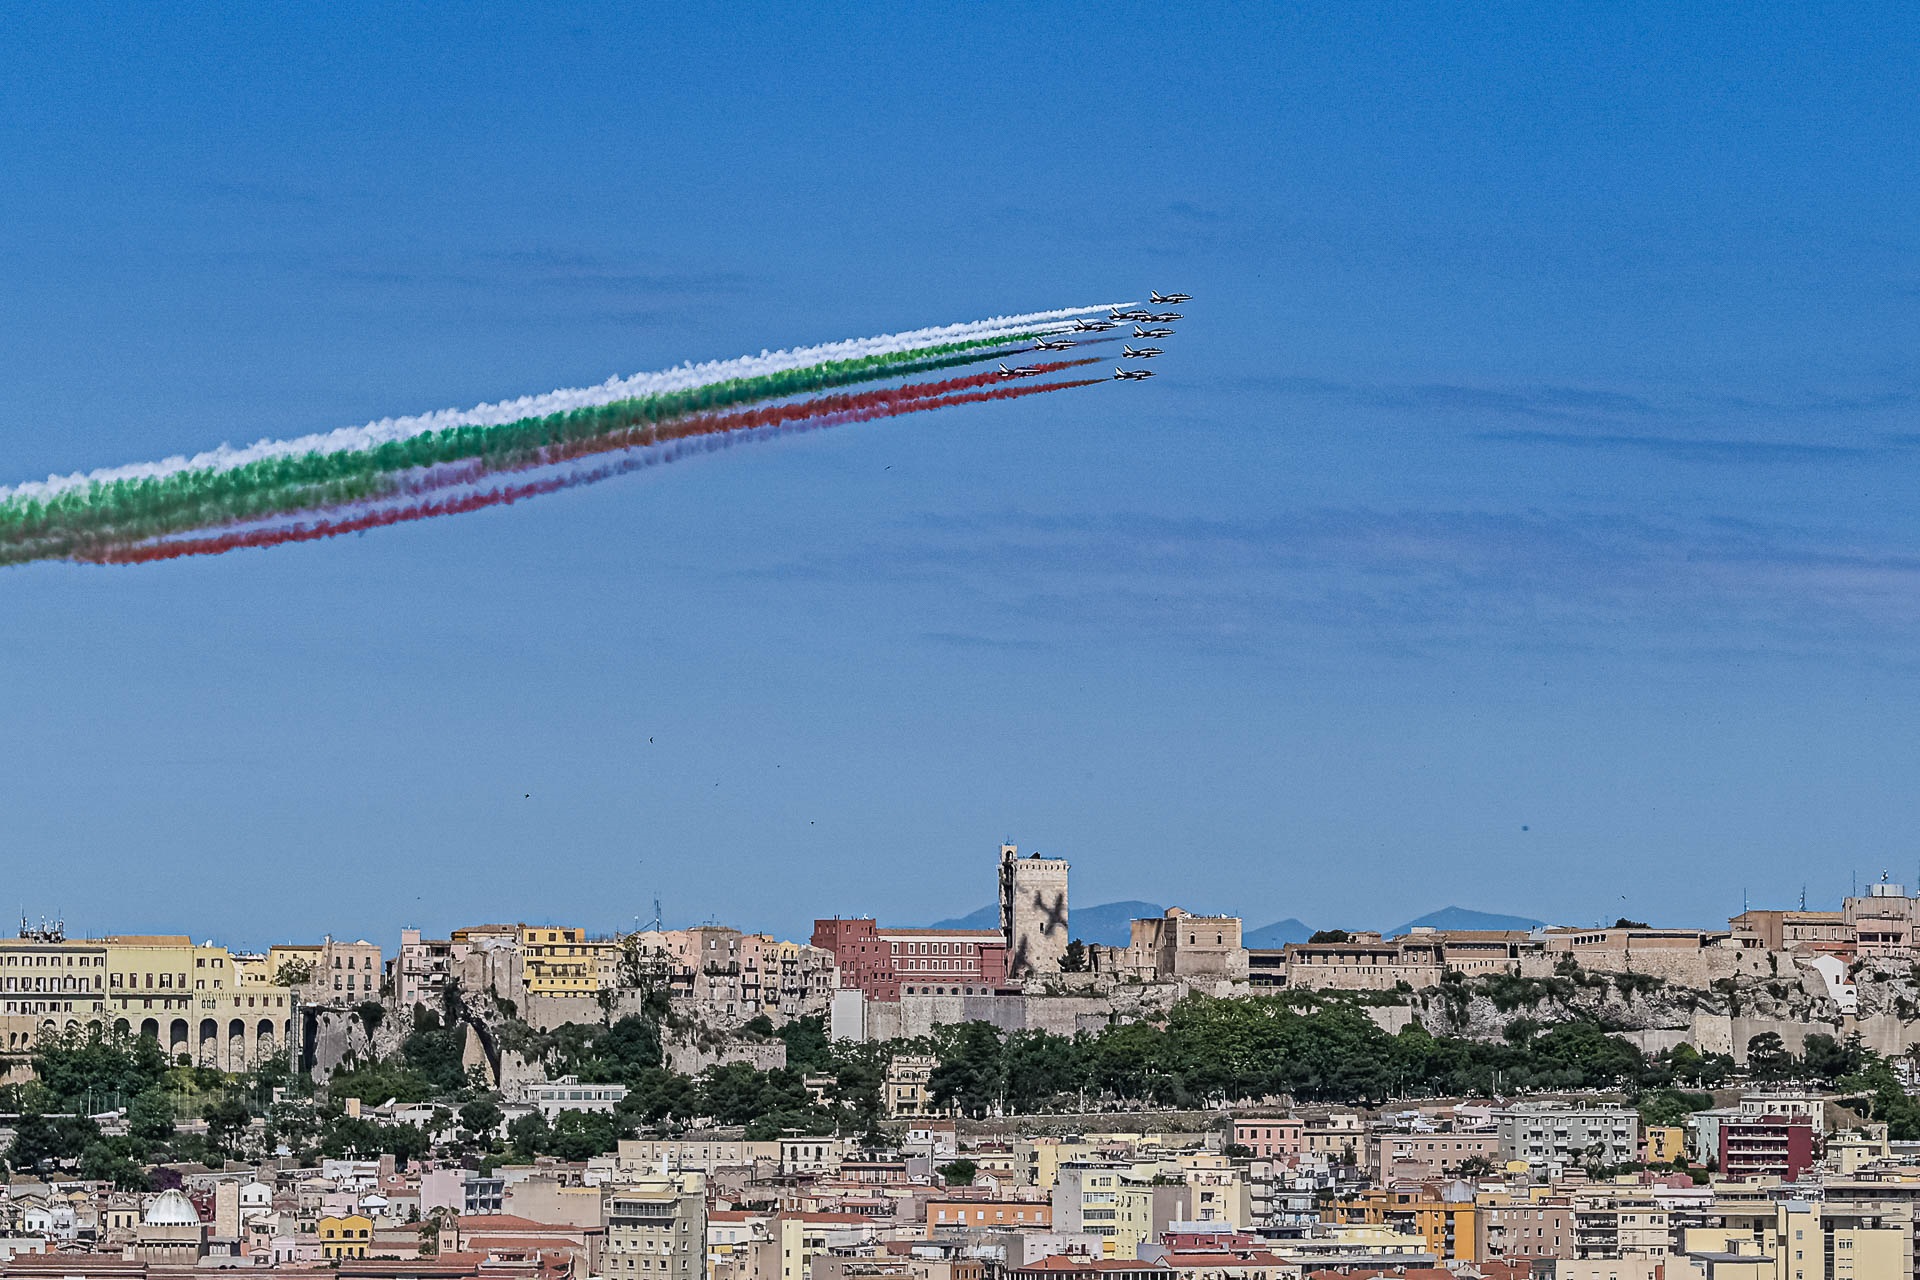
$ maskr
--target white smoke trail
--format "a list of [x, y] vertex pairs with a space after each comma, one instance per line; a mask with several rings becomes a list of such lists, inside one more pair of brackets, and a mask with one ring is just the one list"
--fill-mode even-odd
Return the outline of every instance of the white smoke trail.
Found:
[[762, 353], [733, 359], [684, 364], [666, 370], [612, 379], [592, 387], [555, 390], [546, 394], [374, 422], [285, 440], [263, 440], [239, 449], [226, 444], [200, 454], [76, 473], [0, 488], [0, 502], [30, 500], [118, 480], [154, 479], [192, 471], [227, 471], [266, 459], [315, 453], [363, 451], [417, 435], [460, 426], [491, 426], [647, 395], [682, 390], [724, 380], [775, 373], [823, 362], [889, 354], [926, 346], [1060, 326], [1074, 317], [1104, 311], [1121, 303], [1055, 309]]

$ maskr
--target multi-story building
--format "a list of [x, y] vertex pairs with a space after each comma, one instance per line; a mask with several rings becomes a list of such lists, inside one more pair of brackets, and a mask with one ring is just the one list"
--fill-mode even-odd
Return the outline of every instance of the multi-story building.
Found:
[[1526, 1161], [1530, 1166], [1556, 1173], [1588, 1166], [1612, 1167], [1636, 1162], [1640, 1153], [1640, 1120], [1636, 1111], [1615, 1105], [1577, 1107], [1563, 1102], [1520, 1103], [1493, 1112], [1503, 1159]]
[[706, 1274], [707, 1201], [704, 1176], [696, 1173], [645, 1175], [625, 1174], [604, 1188], [606, 1233], [603, 1275], [628, 1280], [703, 1280]]
[[1725, 1118], [1719, 1125], [1717, 1161], [1722, 1176], [1733, 1179], [1775, 1178], [1794, 1182], [1815, 1163], [1812, 1120], [1806, 1115], [1741, 1115]]
[[[1445, 973], [1443, 950], [1438, 938], [1428, 935], [1383, 939], [1378, 932], [1360, 932], [1338, 942], [1287, 944], [1281, 951], [1285, 986], [1304, 989], [1390, 990], [1402, 985], [1418, 990], [1438, 986]], [[1262, 965], [1263, 976], [1273, 971]]]
[[1248, 976], [1248, 954], [1242, 943], [1242, 920], [1232, 916], [1201, 916], [1173, 906], [1160, 916], [1132, 920], [1130, 944], [1125, 949], [1095, 948], [1099, 968], [1151, 980], [1245, 981]]
[[554, 1080], [527, 1086], [526, 1098], [549, 1122], [565, 1111], [612, 1113], [627, 1094], [626, 1086], [618, 1084], [583, 1084], [575, 1076], [567, 1075]]
[[1234, 1119], [1231, 1142], [1258, 1159], [1296, 1157], [1301, 1149], [1304, 1122], [1294, 1117], [1248, 1117]]
[[1385, 1225], [1422, 1236], [1427, 1246], [1443, 1261], [1476, 1262], [1481, 1238], [1478, 1220], [1479, 1209], [1470, 1192], [1460, 1199], [1430, 1192], [1425, 1188], [1384, 1187], [1367, 1189], [1333, 1204], [1329, 1220], [1343, 1224]]
[[1869, 1198], [1857, 1201], [1829, 1197], [1825, 1202], [1796, 1200], [1723, 1205], [1716, 1199], [1713, 1221], [1681, 1228], [1679, 1255], [1668, 1269], [1668, 1276], [1755, 1276], [1770, 1280], [1901, 1280], [1913, 1275], [1912, 1213], [1909, 1203]]
[[1007, 949], [1002, 935], [991, 931], [880, 928], [872, 918], [816, 919], [812, 946], [833, 955], [842, 989], [858, 989], [874, 1001], [898, 1001], [902, 995], [989, 995], [1005, 984]]
[[1500, 1136], [1493, 1132], [1470, 1133], [1390, 1133], [1377, 1136], [1374, 1165], [1383, 1179], [1396, 1176], [1454, 1175], [1468, 1160], [1497, 1166], [1502, 1156]]
[[59, 1030], [74, 1023], [100, 1021], [106, 1011], [106, 950], [101, 942], [67, 939], [60, 925], [31, 926], [23, 919], [18, 939], [0, 940], [0, 1046], [15, 1052], [30, 1047], [43, 1031]]
[[1536, 1262], [1571, 1256], [1573, 1243], [1572, 1209], [1566, 1202], [1537, 1202], [1482, 1203], [1476, 1220], [1480, 1236], [1477, 1257], [1483, 1261]]
[[417, 928], [402, 929], [400, 949], [393, 963], [393, 980], [395, 993], [403, 1011], [422, 1006], [432, 1009], [439, 1008], [446, 988], [452, 982], [456, 958], [456, 944], [450, 939], [434, 940], [424, 939]]
[[1852, 928], [1858, 956], [1901, 960], [1913, 957], [1916, 938], [1916, 900], [1907, 896], [1904, 886], [1883, 880], [1869, 886], [1866, 895], [1850, 897], [1843, 901], [1843, 915]]
[[525, 992], [530, 996], [591, 998], [603, 988], [614, 985], [612, 978], [620, 956], [620, 943], [610, 939], [589, 939], [584, 929], [575, 927], [519, 925], [516, 936], [523, 959]]
[[1070, 864], [1062, 859], [1043, 859], [1036, 853], [1021, 859], [1016, 845], [1003, 844], [1000, 851], [999, 874], [1000, 927], [1007, 948], [1006, 975], [1013, 980], [1059, 973], [1070, 940], [1069, 887]]
[[1604, 1183], [1578, 1189], [1571, 1196], [1574, 1259], [1666, 1258], [1671, 1251], [1672, 1240], [1670, 1212], [1645, 1186]]
[[930, 1116], [937, 1113], [929, 1084], [938, 1060], [934, 1055], [897, 1053], [890, 1059], [883, 1086], [885, 1103], [890, 1117], [898, 1119]]
[[365, 940], [349, 943], [337, 941], [328, 935], [321, 944], [278, 944], [270, 948], [263, 964], [241, 970], [240, 986], [249, 989], [259, 986], [281, 986], [296, 991], [303, 1005], [351, 1006], [380, 999], [384, 974], [381, 948]]

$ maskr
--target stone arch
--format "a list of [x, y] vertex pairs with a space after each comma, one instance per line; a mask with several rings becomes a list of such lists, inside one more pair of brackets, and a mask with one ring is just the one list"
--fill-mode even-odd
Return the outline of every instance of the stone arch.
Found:
[[195, 1061], [198, 1066], [219, 1067], [219, 1024], [215, 1019], [208, 1017], [201, 1019], [198, 1029]]
[[116, 1036], [125, 1037], [132, 1035], [130, 1021], [123, 1017], [115, 1020], [113, 1024], [113, 1031]]
[[176, 1017], [169, 1022], [168, 1047], [169, 1055], [176, 1057], [190, 1052], [189, 1036], [190, 1032], [187, 1020], [181, 1017]]
[[254, 1056], [256, 1064], [264, 1063], [272, 1059], [276, 1054], [277, 1040], [274, 1023], [269, 1019], [260, 1019], [255, 1030], [255, 1045]]
[[160, 1026], [156, 1019], [149, 1017], [142, 1021], [139, 1032], [140, 1036], [153, 1039], [157, 1043], [160, 1037]]
[[228, 1070], [237, 1072], [246, 1070], [250, 1064], [246, 1052], [246, 1025], [242, 1019], [235, 1017], [229, 1021], [226, 1034], [226, 1066]]

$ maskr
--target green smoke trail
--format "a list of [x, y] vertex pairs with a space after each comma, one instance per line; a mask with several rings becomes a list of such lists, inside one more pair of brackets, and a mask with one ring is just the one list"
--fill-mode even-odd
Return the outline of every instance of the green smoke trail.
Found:
[[228, 469], [209, 468], [156, 477], [99, 482], [48, 497], [18, 498], [0, 502], [0, 565], [57, 556], [105, 541], [125, 541], [371, 499], [391, 491], [396, 473], [459, 462], [506, 466], [537, 451], [715, 409], [966, 365], [988, 359], [1007, 345], [1032, 339], [1033, 334], [1007, 334], [808, 366], [495, 425], [446, 428], [363, 450], [324, 452], [263, 460]]

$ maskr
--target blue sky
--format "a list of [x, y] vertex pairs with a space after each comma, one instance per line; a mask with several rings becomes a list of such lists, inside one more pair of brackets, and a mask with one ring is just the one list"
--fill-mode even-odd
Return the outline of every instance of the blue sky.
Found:
[[15, 905], [86, 932], [180, 930], [246, 943], [519, 917], [618, 927], [652, 911], [802, 934], [817, 913], [928, 921], [985, 903], [1000, 838], [1073, 859], [1078, 902], [1133, 897], [1327, 924], [1387, 924], [1451, 902], [1579, 923], [1618, 914], [1707, 923], [1754, 902], [1835, 901], [1856, 874], [1916, 877], [1920, 599], [1920, 162], [1919, 20], [1908, 6], [1152, 6], [418, 8], [41, 8], [0, 18], [0, 438], [8, 481], [583, 383], [689, 359], [1179, 288], [1197, 295], [1156, 380], [767, 443], [512, 508], [313, 545], [127, 570], [42, 566], [0, 572], [0, 822]]

